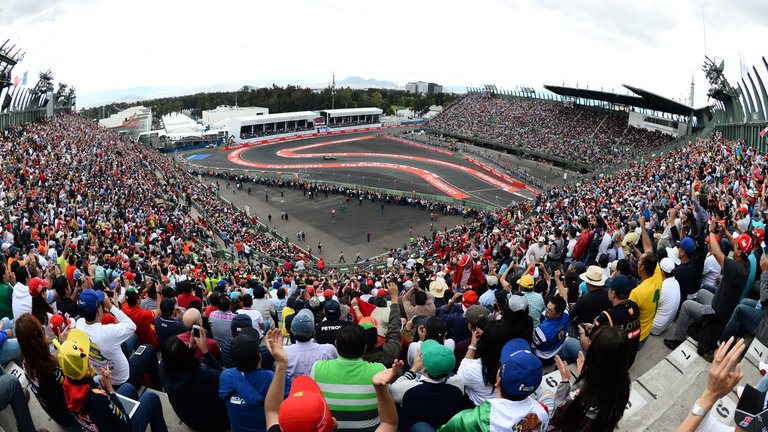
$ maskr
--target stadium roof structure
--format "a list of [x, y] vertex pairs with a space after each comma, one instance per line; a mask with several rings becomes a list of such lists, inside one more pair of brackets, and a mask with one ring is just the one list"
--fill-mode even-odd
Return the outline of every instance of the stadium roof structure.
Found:
[[620, 105], [632, 106], [649, 110], [685, 116], [690, 116], [692, 112], [694, 116], [698, 117], [706, 114], [710, 119], [712, 116], [711, 107], [693, 108], [687, 105], [636, 87], [626, 85], [622, 85], [636, 95], [624, 95], [610, 92], [561, 86], [545, 85], [546, 89], [561, 96], [567, 96], [602, 101]]

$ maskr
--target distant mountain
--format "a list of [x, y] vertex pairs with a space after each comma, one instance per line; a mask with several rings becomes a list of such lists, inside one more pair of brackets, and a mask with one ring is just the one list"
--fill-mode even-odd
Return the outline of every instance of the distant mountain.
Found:
[[[241, 83], [226, 83], [224, 84], [213, 84], [205, 86], [191, 86], [139, 87], [100, 91], [83, 95], [78, 95], [77, 102], [78, 108], [86, 108], [104, 105], [117, 102], [129, 103], [152, 99], [189, 95], [204, 92], [229, 92], [241, 89], [245, 85]], [[348, 87], [354, 89], [360, 89], [375, 88], [404, 90], [404, 87], [400, 86], [393, 82], [374, 79], [368, 79], [356, 76], [351, 76], [335, 82], [337, 87]], [[311, 84], [305, 81], [292, 81], [284, 79], [261, 79], [252, 82], [246, 86], [252, 89], [275, 85], [281, 86], [292, 85], [304, 86], [315, 89], [321, 89], [330, 86], [330, 82]], [[467, 91], [465, 87], [455, 86], [457, 87], [445, 87], [444, 90], [459, 93]]]
[[374, 79], [366, 79], [361, 77], [354, 76], [343, 79], [337, 82], [337, 86], [361, 87], [368, 88], [375, 88], [396, 89], [399, 87], [396, 83], [388, 81], [381, 81]]
[[118, 102], [127, 103], [158, 98], [179, 96], [193, 94], [201, 92], [210, 92], [233, 91], [243, 87], [233, 84], [216, 84], [216, 85], [193, 87], [141, 87], [100, 91], [77, 97], [77, 102], [78, 108], [86, 108]]

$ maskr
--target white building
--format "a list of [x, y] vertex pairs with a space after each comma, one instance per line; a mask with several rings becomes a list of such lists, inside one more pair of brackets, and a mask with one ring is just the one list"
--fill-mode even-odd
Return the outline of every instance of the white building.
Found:
[[265, 115], [269, 115], [269, 109], [262, 107], [243, 107], [219, 106], [212, 110], [208, 110], [202, 111], [202, 119], [204, 124], [209, 125], [214, 125], [229, 119], [241, 117], [247, 117]]
[[152, 123], [152, 114], [151, 109], [143, 106], [134, 106], [126, 109], [110, 116], [110, 117], [99, 120], [99, 124], [103, 127], [110, 129], [120, 134], [128, 136], [133, 139], [137, 139], [141, 133], [150, 131]]

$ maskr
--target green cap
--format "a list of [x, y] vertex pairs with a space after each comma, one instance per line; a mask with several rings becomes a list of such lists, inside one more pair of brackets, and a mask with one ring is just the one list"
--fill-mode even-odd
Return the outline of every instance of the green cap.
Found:
[[451, 373], [455, 365], [455, 358], [451, 349], [441, 344], [434, 340], [430, 339], [425, 341], [421, 344], [420, 349], [423, 359], [424, 368], [431, 378], [442, 377]]

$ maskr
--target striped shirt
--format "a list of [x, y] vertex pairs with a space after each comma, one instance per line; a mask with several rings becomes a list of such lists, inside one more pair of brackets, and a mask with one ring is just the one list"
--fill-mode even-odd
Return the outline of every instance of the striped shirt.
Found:
[[339, 425], [336, 431], [353, 431], [372, 432], [376, 429], [380, 422], [378, 414], [376, 393], [371, 381], [375, 374], [385, 369], [382, 364], [363, 361], [361, 358], [353, 359], [340, 357], [334, 360], [322, 360], [315, 363], [311, 371], [310, 375], [318, 384], [331, 410], [333, 417], [337, 420]]

